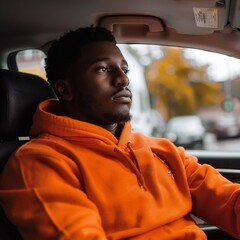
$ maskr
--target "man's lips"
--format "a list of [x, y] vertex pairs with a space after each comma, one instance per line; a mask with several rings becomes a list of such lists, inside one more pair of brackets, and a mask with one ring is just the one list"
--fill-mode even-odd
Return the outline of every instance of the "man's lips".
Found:
[[132, 99], [132, 95], [130, 91], [131, 90], [122, 90], [113, 95], [113, 100], [118, 102], [125, 103], [131, 103]]

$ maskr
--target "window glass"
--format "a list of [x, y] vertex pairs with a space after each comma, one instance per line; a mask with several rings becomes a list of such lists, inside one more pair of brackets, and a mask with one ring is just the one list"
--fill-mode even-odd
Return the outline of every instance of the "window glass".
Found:
[[19, 51], [16, 56], [16, 61], [18, 69], [20, 72], [31, 73], [39, 76], [45, 79], [46, 79], [46, 75], [44, 67], [45, 65], [45, 60], [44, 60], [46, 56], [45, 53], [40, 50], [34, 49], [29, 49], [27, 50]]
[[[145, 83], [136, 78], [136, 76], [130, 76], [131, 85], [146, 85], [148, 90], [151, 112], [144, 110], [145, 115], [148, 112], [150, 121], [148, 122], [149, 134], [155, 137], [166, 137], [177, 145], [183, 146], [187, 149], [195, 149], [216, 150], [239, 151], [240, 137], [240, 60], [219, 54], [201, 50], [147, 45], [129, 45], [128, 50], [134, 57], [144, 70], [144, 75]], [[134, 97], [143, 99], [140, 92], [134, 95]], [[146, 129], [145, 121], [139, 129]], [[132, 60], [129, 61], [130, 73], [132, 68]]]

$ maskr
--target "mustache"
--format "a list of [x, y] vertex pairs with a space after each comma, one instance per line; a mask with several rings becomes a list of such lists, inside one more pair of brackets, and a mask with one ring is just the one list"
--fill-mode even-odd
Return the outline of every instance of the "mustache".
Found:
[[123, 92], [127, 91], [130, 96], [131, 100], [132, 98], [132, 94], [131, 90], [127, 87], [120, 87], [117, 89], [118, 90], [114, 92], [113, 95], [113, 96], [121, 92]]

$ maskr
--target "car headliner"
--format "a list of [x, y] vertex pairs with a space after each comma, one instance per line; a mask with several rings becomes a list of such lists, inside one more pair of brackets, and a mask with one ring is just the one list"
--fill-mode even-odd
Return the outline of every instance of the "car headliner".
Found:
[[[129, 0], [114, 1], [110, 0], [43, 0], [39, 1], [27, 0], [23, 1], [15, 0], [8, 0], [1, 3], [0, 12], [0, 52], [5, 52], [13, 49], [27, 47], [39, 47], [45, 43], [52, 40], [68, 30], [93, 25], [100, 25], [102, 17], [111, 16], [120, 16], [124, 15], [124, 20], [120, 22], [114, 18], [102, 22], [102, 26], [115, 30], [114, 34], [117, 38], [118, 42], [129, 43], [133, 42], [154, 43], [166, 45], [187, 46], [200, 48], [223, 53], [233, 56], [240, 57], [240, 33], [238, 30], [240, 26], [240, 1], [235, 1], [227, 0], [223, 1], [203, 0]], [[199, 27], [194, 16], [194, 8], [206, 10], [217, 9], [217, 26], [211, 27]], [[151, 32], [152, 26], [155, 20], [159, 23], [159, 31]], [[152, 17], [153, 21], [146, 25], [144, 17]], [[137, 16], [143, 17], [140, 22], [133, 19]]]

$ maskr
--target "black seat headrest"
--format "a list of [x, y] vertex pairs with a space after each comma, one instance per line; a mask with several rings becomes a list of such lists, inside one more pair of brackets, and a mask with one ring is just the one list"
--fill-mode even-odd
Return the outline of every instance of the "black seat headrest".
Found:
[[30, 74], [7, 70], [1, 69], [0, 72], [0, 141], [15, 139], [22, 136], [28, 136], [30, 128], [32, 124], [32, 118], [38, 104], [42, 101], [46, 99], [53, 98], [57, 98], [52, 88], [49, 83], [40, 77]]

